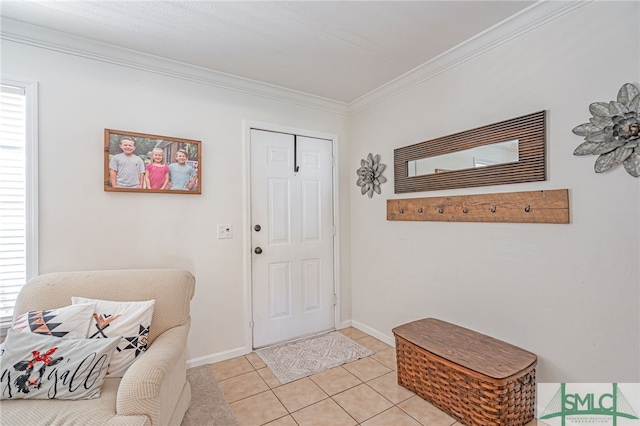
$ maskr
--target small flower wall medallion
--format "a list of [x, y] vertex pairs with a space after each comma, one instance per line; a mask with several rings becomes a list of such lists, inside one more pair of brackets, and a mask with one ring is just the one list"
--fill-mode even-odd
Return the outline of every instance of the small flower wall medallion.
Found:
[[364, 159], [361, 160], [361, 167], [356, 172], [358, 176], [357, 185], [361, 187], [361, 195], [367, 194], [369, 198], [373, 198], [373, 192], [381, 194], [380, 185], [388, 180], [381, 175], [386, 166], [386, 165], [380, 163], [380, 155], [373, 156], [369, 153], [366, 160]]
[[619, 90], [616, 101], [592, 103], [589, 107], [592, 116], [589, 121], [574, 128], [572, 132], [579, 136], [584, 136], [585, 141], [575, 149], [573, 155], [598, 155], [594, 168], [596, 173], [604, 172], [616, 164], [622, 163], [626, 171], [634, 177], [640, 177], [640, 90], [633, 84], [627, 83]]

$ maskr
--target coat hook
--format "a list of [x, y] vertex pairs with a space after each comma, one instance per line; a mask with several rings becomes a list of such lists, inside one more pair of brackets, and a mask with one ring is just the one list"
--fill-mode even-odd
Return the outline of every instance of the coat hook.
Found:
[[443, 208], [439, 208], [438, 211], [439, 213], [443, 213]]
[[494, 213], [495, 213], [497, 209], [496, 206], [492, 206], [491, 208], [491, 212]]
[[526, 205], [524, 209], [525, 212], [530, 212], [530, 205]]
[[468, 209], [467, 207], [463, 207], [462, 212], [466, 214], [467, 212], [468, 214]]
[[400, 208], [399, 211], [399, 213], [403, 214], [404, 212], [404, 208]]
[[421, 207], [419, 208], [418, 209], [418, 213], [423, 213], [423, 208]]

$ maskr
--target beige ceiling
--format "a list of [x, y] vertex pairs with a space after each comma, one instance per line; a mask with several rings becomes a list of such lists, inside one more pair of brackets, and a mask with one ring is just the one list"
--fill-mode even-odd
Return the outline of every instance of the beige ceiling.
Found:
[[13, 1], [1, 0], [0, 14], [4, 17], [104, 43], [137, 51], [349, 104], [531, 6], [532, 1], [258, 1]]

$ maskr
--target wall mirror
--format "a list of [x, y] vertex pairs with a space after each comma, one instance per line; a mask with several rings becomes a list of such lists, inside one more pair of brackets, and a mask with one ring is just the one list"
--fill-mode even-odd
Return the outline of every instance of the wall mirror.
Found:
[[436, 173], [442, 173], [446, 172], [500, 164], [517, 163], [519, 159], [518, 146], [518, 139], [507, 141], [499, 142], [446, 154], [409, 161], [407, 167], [408, 177], [419, 176]]
[[535, 113], [404, 147], [394, 150], [394, 179], [395, 193], [415, 192], [470, 187], [540, 181], [546, 180], [545, 147], [546, 134], [545, 123], [545, 110]]

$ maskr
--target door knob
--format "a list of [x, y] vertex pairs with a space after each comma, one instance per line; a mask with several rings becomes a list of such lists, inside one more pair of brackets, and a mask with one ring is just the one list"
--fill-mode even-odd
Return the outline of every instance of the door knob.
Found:
[[258, 232], [261, 230], [261, 226], [259, 225], [255, 225], [254, 228], [255, 231]]
[[262, 253], [262, 249], [260, 247], [256, 247], [254, 250], [254, 251], [256, 254], [260, 254]]

